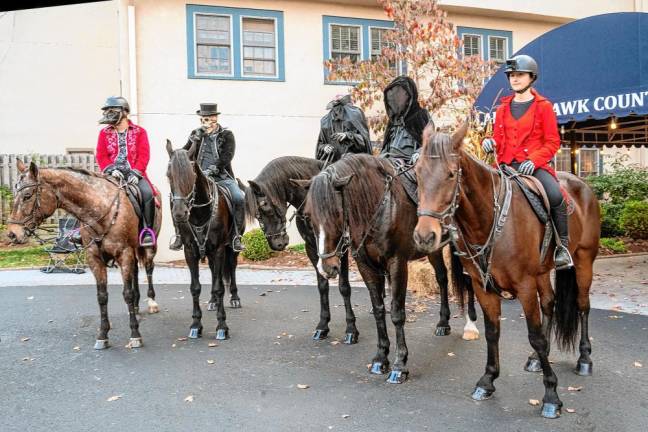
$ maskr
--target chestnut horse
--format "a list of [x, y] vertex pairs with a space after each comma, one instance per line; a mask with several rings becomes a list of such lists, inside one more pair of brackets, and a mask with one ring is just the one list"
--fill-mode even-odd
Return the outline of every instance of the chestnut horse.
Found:
[[[152, 281], [154, 265], [153, 259], [158, 247], [143, 248], [139, 246], [139, 219], [127, 196], [125, 189], [102, 175], [84, 170], [71, 168], [38, 168], [32, 161], [28, 168], [19, 159], [17, 165], [20, 176], [16, 186], [14, 202], [7, 228], [10, 241], [23, 244], [29, 234], [33, 234], [36, 228], [59, 207], [80, 220], [80, 233], [83, 245], [87, 253], [87, 262], [96, 280], [98, 301], [101, 317], [101, 323], [94, 349], [104, 349], [109, 346], [108, 335], [110, 328], [107, 309], [108, 296], [107, 287], [107, 266], [112, 262], [120, 266], [123, 283], [123, 296], [128, 308], [131, 332], [129, 346], [133, 348], [142, 346], [142, 340], [136, 315], [139, 310], [138, 260], [142, 262], [146, 270], [148, 281], [149, 313], [159, 312]], [[153, 229], [157, 237], [161, 224], [162, 210], [157, 208]]]
[[485, 373], [478, 382], [472, 396], [476, 400], [488, 399], [495, 390], [493, 382], [499, 375], [499, 349], [501, 294], [517, 297], [522, 305], [526, 319], [530, 344], [536, 353], [529, 358], [527, 370], [541, 369], [544, 375], [545, 394], [543, 400], [542, 416], [549, 418], [559, 417], [562, 404], [557, 393], [557, 378], [548, 360], [552, 326], [561, 348], [573, 348], [580, 327], [580, 352], [576, 372], [588, 376], [592, 371], [591, 346], [588, 335], [589, 293], [593, 272], [593, 263], [598, 251], [600, 231], [600, 218], [598, 201], [589, 186], [576, 176], [562, 172], [558, 174], [561, 185], [568, 193], [573, 207], [569, 220], [570, 252], [574, 260], [575, 267], [556, 272], [556, 293], [551, 287], [550, 272], [553, 268], [553, 241], [548, 252], [542, 257], [541, 250], [545, 230], [517, 184], [463, 150], [463, 142], [467, 129], [465, 124], [453, 137], [426, 129], [420, 158], [416, 166], [419, 189], [419, 218], [414, 235], [418, 247], [428, 252], [437, 250], [442, 235], [449, 233], [462, 256], [462, 262], [472, 278], [474, 291], [483, 310], [488, 352]]

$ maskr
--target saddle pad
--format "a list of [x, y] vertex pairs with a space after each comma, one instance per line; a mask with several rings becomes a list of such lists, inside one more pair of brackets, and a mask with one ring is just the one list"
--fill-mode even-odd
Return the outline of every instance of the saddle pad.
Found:
[[549, 219], [548, 209], [545, 204], [546, 201], [540, 196], [538, 190], [532, 190], [529, 186], [527, 182], [523, 180], [519, 174], [513, 169], [506, 166], [503, 170], [504, 174], [506, 175], [519, 186], [534, 212], [542, 224], [546, 224]]

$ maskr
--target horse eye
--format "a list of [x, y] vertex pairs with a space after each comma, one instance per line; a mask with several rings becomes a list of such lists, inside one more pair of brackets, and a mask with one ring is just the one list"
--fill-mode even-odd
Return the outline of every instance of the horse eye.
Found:
[[32, 196], [32, 194], [25, 194], [23, 198], [23, 201], [25, 201], [29, 200]]
[[453, 179], [455, 176], [455, 175], [454, 171], [450, 171], [448, 177], [449, 179]]

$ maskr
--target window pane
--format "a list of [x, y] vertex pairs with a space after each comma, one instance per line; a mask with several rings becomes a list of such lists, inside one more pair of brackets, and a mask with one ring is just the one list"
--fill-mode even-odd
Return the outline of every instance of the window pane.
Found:
[[196, 15], [196, 28], [200, 30], [224, 30], [229, 31], [230, 26], [229, 23], [229, 17], [225, 16], [203, 15]]
[[559, 151], [557, 152], [556, 157], [556, 170], [559, 171], [571, 172], [571, 156], [569, 147], [561, 147]]
[[503, 63], [505, 60], [505, 38], [500, 38], [492, 37], [488, 39], [490, 47], [489, 52], [490, 58], [498, 63]]
[[351, 58], [359, 58], [360, 52], [359, 42], [360, 36], [360, 27], [351, 26], [331, 25], [331, 38], [332, 58], [341, 58], [337, 54], [340, 52], [350, 54], [352, 54]]
[[599, 149], [589, 149], [581, 148], [580, 151], [580, 161], [579, 174], [581, 177], [585, 177], [598, 174]]
[[464, 49], [464, 55], [467, 56], [477, 55], [481, 55], [481, 45], [479, 36], [469, 35], [463, 35]]

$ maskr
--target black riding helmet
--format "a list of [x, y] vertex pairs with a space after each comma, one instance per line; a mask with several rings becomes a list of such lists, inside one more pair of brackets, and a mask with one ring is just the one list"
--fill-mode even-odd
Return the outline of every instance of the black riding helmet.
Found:
[[106, 100], [102, 107], [103, 117], [99, 121], [100, 124], [108, 124], [115, 125], [119, 123], [123, 117], [124, 113], [129, 113], [130, 109], [128, 101], [124, 97], [118, 96], [109, 96]]
[[[512, 72], [525, 72], [529, 73], [532, 79], [531, 83], [535, 82], [538, 77], [538, 67], [537, 63], [530, 55], [518, 55], [506, 60], [506, 65], [504, 71], [508, 78]], [[526, 91], [530, 86], [530, 85], [524, 89], [519, 91], [518, 93], [522, 93]]]

